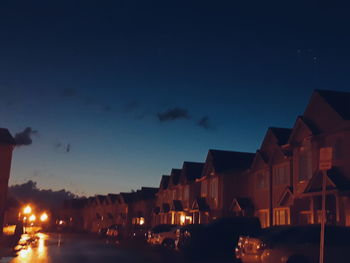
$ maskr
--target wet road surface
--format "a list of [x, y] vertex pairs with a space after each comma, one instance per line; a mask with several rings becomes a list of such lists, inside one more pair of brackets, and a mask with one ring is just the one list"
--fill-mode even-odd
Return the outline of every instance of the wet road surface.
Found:
[[46, 234], [40, 233], [35, 235], [35, 241], [24, 247], [18, 252], [16, 257], [5, 257], [0, 260], [1, 263], [83, 263], [98, 262], [107, 263], [111, 262], [126, 263], [151, 262], [149, 263], [175, 262], [175, 258], [171, 255], [157, 252], [150, 249], [142, 248], [133, 249], [119, 248], [115, 246], [107, 244], [104, 240], [89, 236], [69, 234]]

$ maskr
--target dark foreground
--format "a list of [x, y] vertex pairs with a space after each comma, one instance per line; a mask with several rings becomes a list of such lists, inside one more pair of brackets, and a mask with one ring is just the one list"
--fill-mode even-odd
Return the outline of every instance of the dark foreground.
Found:
[[136, 263], [140, 262], [155, 263], [175, 263], [184, 262], [180, 255], [171, 251], [159, 248], [150, 248], [144, 245], [131, 243], [121, 247], [116, 247], [115, 245], [109, 244], [104, 240], [89, 236], [70, 234], [41, 234], [36, 234], [35, 241], [30, 242], [30, 244], [26, 245], [14, 255], [4, 257], [0, 259], [0, 263], [88, 263], [92, 262], [115, 263]]

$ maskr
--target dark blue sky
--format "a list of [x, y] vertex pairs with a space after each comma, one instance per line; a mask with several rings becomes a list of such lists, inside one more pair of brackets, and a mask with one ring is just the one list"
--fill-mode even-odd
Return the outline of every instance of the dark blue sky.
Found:
[[350, 32], [349, 7], [325, 5], [320, 3], [287, 1], [271, 4], [261, 1], [251, 1], [245, 5], [236, 1], [37, 1], [11, 1], [0, 3], [0, 126], [9, 128], [13, 135], [29, 127], [38, 132], [32, 134], [33, 144], [16, 148], [14, 153], [11, 183], [20, 183], [30, 179], [37, 181], [39, 187], [56, 189], [65, 188], [80, 194], [89, 194], [126, 191], [143, 186], [158, 186], [161, 174], [169, 173], [171, 168], [180, 167], [183, 161], [204, 161], [208, 148], [254, 152], [259, 146], [268, 126], [291, 127], [297, 115], [302, 113], [314, 88], [350, 91]]

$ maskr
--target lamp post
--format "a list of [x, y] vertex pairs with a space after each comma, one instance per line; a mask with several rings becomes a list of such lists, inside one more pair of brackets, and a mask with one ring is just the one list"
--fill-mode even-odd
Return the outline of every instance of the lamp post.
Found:
[[24, 229], [24, 233], [26, 233], [26, 227], [28, 219], [28, 215], [32, 212], [32, 208], [28, 205], [27, 206], [23, 208], [23, 213], [25, 216], [23, 217]]

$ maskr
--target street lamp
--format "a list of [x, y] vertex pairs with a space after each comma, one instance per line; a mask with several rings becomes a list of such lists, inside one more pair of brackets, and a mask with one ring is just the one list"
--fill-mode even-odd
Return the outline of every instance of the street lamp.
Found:
[[36, 219], [36, 217], [33, 213], [29, 218], [30, 223], [31, 222], [34, 222]]
[[48, 220], [48, 216], [47, 213], [43, 212], [45, 213], [42, 213], [41, 217], [40, 215], [40, 221], [42, 222], [46, 222]]
[[23, 209], [23, 213], [26, 214], [30, 214], [32, 212], [32, 208], [28, 205]]

